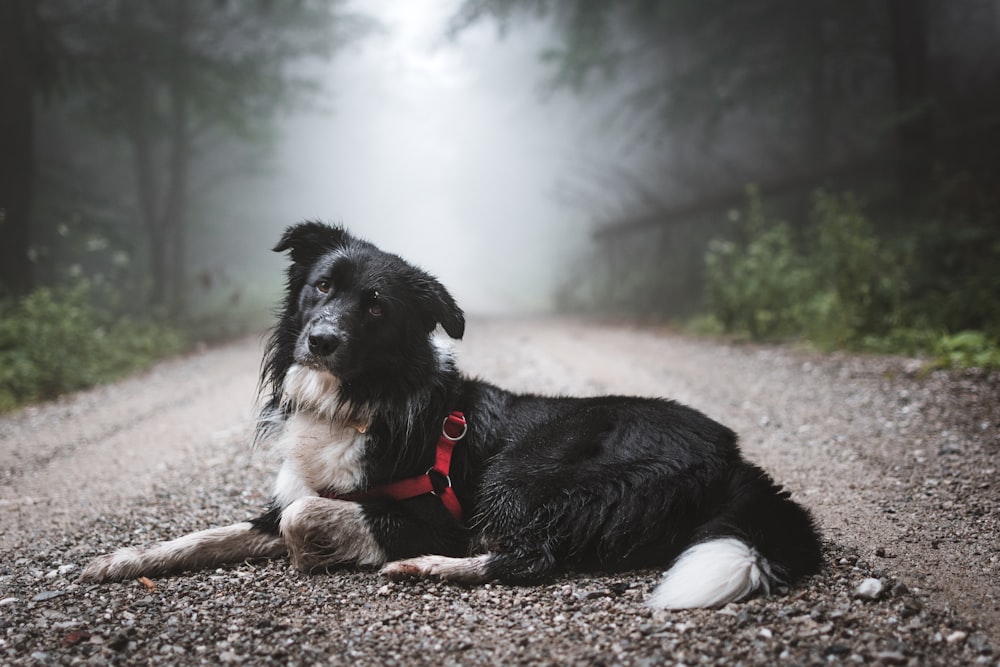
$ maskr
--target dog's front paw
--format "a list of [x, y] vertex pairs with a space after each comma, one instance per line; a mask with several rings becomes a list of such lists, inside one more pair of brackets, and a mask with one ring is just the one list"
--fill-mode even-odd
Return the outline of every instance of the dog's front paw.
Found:
[[283, 511], [280, 526], [280, 531], [293, 566], [304, 572], [314, 572], [351, 563], [362, 566], [379, 566], [386, 560], [384, 551], [370, 529], [360, 505], [353, 502], [315, 497], [307, 497], [295, 501]]
[[411, 559], [391, 562], [381, 568], [380, 574], [394, 580], [419, 579], [427, 576], [426, 571], [413, 561], [418, 559]]
[[139, 550], [131, 548], [122, 548], [112, 553], [100, 556], [91, 561], [84, 569], [79, 577], [80, 581], [98, 583], [122, 580], [135, 577], [141, 574], [137, 569], [141, 562]]
[[382, 575], [394, 580], [431, 578], [460, 583], [475, 584], [484, 583], [492, 578], [487, 567], [490, 557], [489, 553], [472, 557], [458, 558], [432, 555], [394, 561], [387, 564], [379, 571]]

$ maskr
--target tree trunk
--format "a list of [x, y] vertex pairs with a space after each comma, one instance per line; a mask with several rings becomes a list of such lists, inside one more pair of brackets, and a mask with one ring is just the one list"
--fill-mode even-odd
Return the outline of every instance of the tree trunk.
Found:
[[934, 131], [932, 112], [928, 90], [927, 6], [925, 0], [889, 0], [892, 57], [896, 90], [896, 109], [900, 119], [896, 130], [897, 146], [897, 176], [901, 195], [906, 199], [917, 198], [925, 189], [930, 177], [933, 157]]
[[185, 281], [187, 249], [187, 209], [189, 166], [191, 153], [187, 69], [191, 66], [186, 46], [189, 8], [187, 0], [175, 0], [172, 9], [173, 52], [170, 65], [168, 84], [169, 96], [169, 129], [168, 133], [169, 151], [168, 179], [163, 219], [171, 250], [168, 279], [171, 311], [173, 315], [182, 315], [186, 307]]
[[[809, 24], [802, 27], [811, 37], [812, 47], [805, 56], [808, 60], [806, 71], [804, 110], [805, 109], [804, 129], [798, 173], [805, 173], [832, 168], [836, 162], [836, 158], [830, 154], [833, 121], [834, 97], [831, 93], [828, 59], [828, 49], [823, 29], [824, 13], [816, 12], [808, 15]], [[801, 234], [808, 225], [812, 206], [809, 193], [800, 192], [793, 198], [791, 220], [796, 232]]]
[[138, 84], [135, 89], [137, 93], [129, 111], [128, 134], [132, 154], [133, 172], [135, 177], [138, 215], [146, 236], [148, 252], [150, 284], [150, 304], [155, 308], [163, 307], [167, 304], [166, 281], [167, 264], [166, 259], [166, 240], [158, 214], [158, 191], [154, 169], [153, 142], [145, 117], [143, 87]]
[[[129, 93], [122, 101], [125, 131], [132, 157], [132, 170], [135, 181], [137, 217], [144, 234], [147, 248], [149, 291], [148, 295], [149, 305], [155, 309], [165, 308], [168, 302], [167, 283], [167, 241], [160, 218], [160, 186], [157, 172], [156, 139], [152, 126], [155, 121], [154, 96], [144, 68], [149, 66], [142, 62], [131, 62], [126, 65], [125, 76]], [[137, 5], [129, 0], [122, 0], [118, 6], [118, 18], [123, 32], [127, 35], [126, 52], [142, 53], [142, 44], [136, 42], [136, 12]]]
[[37, 8], [32, 0], [6, 0], [0, 3], [0, 291], [16, 296], [27, 293], [33, 285], [33, 266], [29, 256], [30, 238], [30, 221], [35, 173], [34, 138], [34, 98], [36, 91], [35, 75], [37, 66], [34, 39], [38, 29]]

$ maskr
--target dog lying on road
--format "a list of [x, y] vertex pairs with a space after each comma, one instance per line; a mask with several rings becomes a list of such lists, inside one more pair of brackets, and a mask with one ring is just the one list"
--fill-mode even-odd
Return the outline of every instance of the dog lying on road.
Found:
[[822, 551], [813, 518], [763, 471], [742, 459], [734, 432], [696, 411], [672, 401], [630, 397], [558, 398], [515, 394], [459, 373], [448, 340], [434, 332], [439, 327], [454, 340], [464, 336], [465, 316], [446, 289], [429, 274], [337, 227], [308, 221], [287, 229], [274, 251], [290, 253], [286, 298], [262, 365], [262, 391], [269, 396], [260, 419], [258, 440], [281, 451], [282, 460], [269, 510], [251, 521], [198, 532], [144, 548], [125, 548], [93, 560], [82, 573], [83, 580], [107, 581], [211, 567], [249, 559], [288, 556], [295, 567], [307, 573], [345, 565], [377, 567], [390, 578], [431, 578], [473, 584], [491, 581], [535, 582], [565, 570], [613, 570], [667, 567], [648, 604], [664, 608], [713, 607], [792, 584], [819, 569]]

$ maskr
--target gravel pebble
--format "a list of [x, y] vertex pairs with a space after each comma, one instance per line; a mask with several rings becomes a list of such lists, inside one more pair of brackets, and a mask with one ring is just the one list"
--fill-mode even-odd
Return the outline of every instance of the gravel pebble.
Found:
[[883, 584], [879, 579], [870, 577], [863, 580], [857, 587], [855, 591], [855, 596], [867, 600], [875, 600], [879, 598], [883, 590]]

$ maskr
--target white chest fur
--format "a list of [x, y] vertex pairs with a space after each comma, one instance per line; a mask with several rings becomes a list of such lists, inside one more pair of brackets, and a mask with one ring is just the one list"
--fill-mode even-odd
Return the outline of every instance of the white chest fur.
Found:
[[331, 424], [309, 413], [296, 413], [289, 418], [277, 443], [284, 460], [275, 485], [275, 499], [281, 507], [285, 507], [298, 498], [315, 495], [326, 490], [345, 493], [363, 488], [364, 478], [362, 459], [368, 436], [361, 433], [354, 427]]
[[285, 376], [283, 401], [296, 409], [284, 423], [275, 445], [283, 460], [275, 485], [275, 499], [281, 507], [286, 507], [299, 498], [316, 495], [324, 491], [344, 493], [364, 488], [363, 458], [368, 436], [359, 431], [359, 425], [344, 419], [344, 407], [338, 403], [339, 382], [332, 375], [294, 364]]

